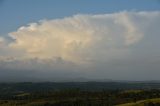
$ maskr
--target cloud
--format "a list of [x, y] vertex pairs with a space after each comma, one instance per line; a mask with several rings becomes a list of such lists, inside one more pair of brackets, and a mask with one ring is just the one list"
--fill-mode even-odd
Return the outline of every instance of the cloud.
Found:
[[32, 23], [27, 26], [23, 26], [21, 27], [15, 32], [10, 33], [10, 36], [16, 41], [12, 43], [9, 46], [15, 49], [21, 50], [25, 52], [27, 56], [32, 57], [43, 58], [60, 57], [66, 60], [77, 62], [75, 61], [83, 61], [87, 56], [88, 58], [91, 50], [91, 52], [95, 51], [94, 49], [106, 50], [109, 48], [117, 48], [118, 46], [125, 47], [123, 46], [128, 46], [134, 44], [139, 41], [143, 37], [143, 33], [139, 30], [139, 25], [135, 24], [133, 20], [131, 18], [139, 14], [139, 17], [141, 17], [141, 14], [132, 12], [132, 13], [125, 12], [122, 12], [113, 14], [91, 15], [76, 15], [72, 17], [68, 17], [63, 19], [48, 20], [44, 20], [37, 23]]
[[[108, 77], [108, 73], [115, 78], [117, 71], [121, 72], [131, 69], [133, 64], [128, 65], [124, 65], [125, 63], [121, 65], [115, 65], [127, 60], [127, 63], [132, 63], [133, 59], [137, 56], [141, 55], [140, 50], [141, 46], [148, 44], [146, 41], [149, 40], [149, 33], [152, 33], [152, 36], [158, 36], [159, 31], [157, 31], [160, 26], [159, 20], [160, 18], [160, 12], [158, 11], [148, 12], [125, 11], [121, 12], [107, 14], [100, 14], [96, 15], [86, 14], [88, 15], [80, 14], [69, 17], [61, 18], [63, 19], [43, 20], [35, 23], [31, 23], [26, 26], [20, 27], [17, 31], [9, 33], [11, 41], [4, 44], [3, 42], [8, 39], [0, 38], [0, 46], [7, 48], [0, 52], [1, 56], [0, 61], [1, 59], [0, 65], [3, 69], [16, 70], [33, 70], [37, 73], [43, 73], [44, 69], [46, 73], [51, 73], [49, 72], [56, 73], [78, 73], [82, 75], [86, 72], [86, 76], [94, 77], [98, 77], [102, 75]], [[146, 50], [144, 47], [144, 51]], [[7, 55], [3, 54], [7, 53]], [[137, 54], [136, 56], [133, 54]]]

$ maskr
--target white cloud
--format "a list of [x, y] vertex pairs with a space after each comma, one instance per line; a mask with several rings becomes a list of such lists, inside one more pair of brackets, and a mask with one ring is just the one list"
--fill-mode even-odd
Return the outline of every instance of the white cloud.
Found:
[[[68, 17], [60, 19], [47, 20], [43, 20], [36, 23], [31, 23], [26, 26], [20, 27], [17, 31], [9, 33], [10, 37], [14, 40], [6, 44], [10, 52], [7, 56], [1, 55], [1, 60], [5, 60], [5, 64], [10, 64], [4, 67], [10, 67], [10, 69], [19, 67], [23, 69], [25, 67], [26, 69], [31, 67], [35, 70], [38, 69], [42, 69], [44, 67], [49, 70], [55, 69], [68, 70], [75, 70], [75, 68], [70, 68], [75, 66], [80, 65], [76, 70], [83, 70], [83, 67], [85, 67], [85, 70], [93, 65], [99, 67], [98, 64], [102, 62], [103, 63], [109, 64], [116, 59], [120, 60], [124, 60], [132, 56], [134, 47], [138, 47], [145, 37], [149, 31], [153, 32], [153, 36], [156, 36], [154, 32], [152, 31], [150, 27], [154, 27], [156, 30], [159, 26], [160, 12], [156, 11], [157, 12], [135, 12], [133, 11], [131, 12], [124, 11], [122, 12], [108, 14], [92, 15], [85, 15], [81, 14]], [[0, 46], [4, 39], [0, 38]], [[57, 66], [57, 59], [59, 59]], [[30, 60], [37, 60], [33, 62]], [[6, 62], [6, 60], [12, 62]]]
[[[10, 44], [11, 47], [15, 49], [21, 50], [25, 52], [25, 56], [29, 57], [38, 58], [45, 58], [60, 57], [66, 60], [77, 62], [86, 61], [87, 57], [90, 58], [94, 58], [89, 56], [95, 53], [93, 52], [100, 53], [104, 51], [106, 53], [111, 52], [107, 49], [117, 49], [118, 46], [123, 47], [128, 46], [137, 42], [143, 37], [143, 31], [139, 31], [139, 24], [142, 24], [140, 23], [136, 23], [136, 25], [132, 19], [133, 18], [139, 18], [143, 17], [143, 14], [135, 12], [121, 12], [119, 13], [110, 14], [94, 15], [76, 15], [72, 17], [68, 17], [63, 19], [47, 20], [41, 21], [37, 23], [31, 23], [27, 26], [23, 26], [21, 27], [15, 32], [10, 33], [11, 37], [16, 41]], [[153, 14], [155, 13], [150, 13]]]

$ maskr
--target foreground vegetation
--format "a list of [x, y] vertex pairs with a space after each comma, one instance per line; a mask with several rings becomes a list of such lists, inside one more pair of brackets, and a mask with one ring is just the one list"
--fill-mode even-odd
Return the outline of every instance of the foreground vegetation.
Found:
[[[115, 88], [111, 89], [101, 86], [102, 89], [92, 89], [90, 88], [86, 89], [82, 89], [83, 84], [82, 83], [78, 86], [72, 87], [74, 86], [69, 84], [71, 87], [67, 87], [64, 85], [68, 83], [61, 83], [59, 88], [50, 82], [48, 87], [46, 83], [41, 83], [37, 85], [36, 83], [18, 83], [6, 84], [2, 83], [4, 84], [0, 84], [0, 106], [116, 106], [114, 105], [121, 106], [160, 106], [160, 89], [156, 88], [156, 89], [151, 86], [149, 88], [143, 89], [137, 89], [137, 87], [132, 89], [124, 89], [124, 85], [123, 87], [119, 82], [119, 89], [115, 89]], [[114, 84], [110, 84], [110, 87], [113, 87]]]
[[131, 103], [121, 104], [116, 106], [160, 106], [160, 98], [153, 98], [155, 99], [151, 99], [141, 100], [134, 103], [133, 102]]

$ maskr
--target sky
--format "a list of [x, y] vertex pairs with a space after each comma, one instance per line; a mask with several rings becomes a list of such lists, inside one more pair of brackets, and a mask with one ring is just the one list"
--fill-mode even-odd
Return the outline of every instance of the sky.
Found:
[[160, 28], [160, 0], [93, 0], [37, 0], [0, 0], [0, 81], [19, 81], [17, 82], [26, 81], [63, 81], [81, 79], [101, 80], [105, 79], [116, 80], [140, 80], [160, 80], [160, 44], [159, 40]]

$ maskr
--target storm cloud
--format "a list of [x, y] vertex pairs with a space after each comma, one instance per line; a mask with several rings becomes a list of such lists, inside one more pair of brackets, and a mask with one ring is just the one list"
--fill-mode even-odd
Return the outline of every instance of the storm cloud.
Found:
[[67, 17], [59, 19], [47, 20], [47, 19], [38, 21], [40, 22], [30, 23], [26, 26], [22, 26], [16, 31], [10, 32], [8, 37], [0, 37], [0, 73], [1, 79], [5, 80], [10, 79], [19, 80], [46, 80], [51, 81], [64, 79], [71, 78], [76, 78], [81, 77], [93, 79], [105, 79], [128, 80], [160, 80], [158, 75], [160, 74], [160, 49], [159, 44], [160, 35], [159, 37], [160, 32], [159, 28], [160, 28], [160, 11], [154, 11], [148, 12], [144, 11], [140, 12], [132, 11], [123, 11], [121, 12], [114, 13], [108, 14], [80, 14]]

